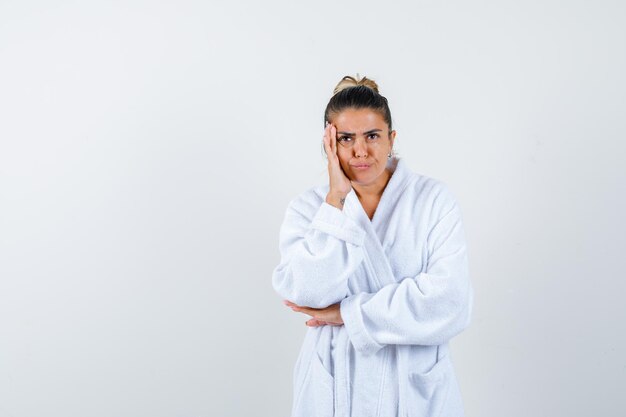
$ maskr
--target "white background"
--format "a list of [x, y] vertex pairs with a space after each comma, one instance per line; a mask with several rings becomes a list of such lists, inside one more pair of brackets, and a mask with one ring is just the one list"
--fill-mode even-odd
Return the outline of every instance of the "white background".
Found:
[[430, 1], [415, 2], [291, 1], [234, 2], [230, 1], [0, 1], [0, 417], [113, 417], [288, 416], [291, 404], [291, 374], [308, 317], [288, 310], [271, 288], [271, 272], [278, 262], [278, 231], [288, 201], [310, 186], [328, 181], [321, 144], [324, 108], [341, 76], [360, 74], [374, 79], [389, 100], [397, 133], [396, 148], [412, 170], [445, 181], [458, 198], [464, 215], [475, 300], [472, 326], [452, 341], [452, 352], [468, 417], [623, 416], [626, 412], [625, 255], [626, 7], [622, 1]]

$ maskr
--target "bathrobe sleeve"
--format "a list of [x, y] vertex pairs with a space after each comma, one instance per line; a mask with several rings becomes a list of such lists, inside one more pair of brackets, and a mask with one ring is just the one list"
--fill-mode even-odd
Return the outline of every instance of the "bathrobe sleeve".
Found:
[[272, 283], [276, 292], [284, 298], [300, 305], [316, 308], [323, 308], [340, 301], [348, 295], [348, 278], [363, 259], [362, 246], [366, 232], [352, 219], [345, 215], [343, 211], [323, 201], [319, 206], [304, 199], [295, 199], [288, 206], [279, 234], [280, 263], [273, 271]]
[[473, 299], [473, 291], [469, 280], [467, 251], [460, 209], [453, 196], [444, 188], [443, 195], [445, 202], [429, 231], [427, 239], [428, 260], [423, 272], [413, 277], [402, 277], [395, 283], [386, 285], [374, 293], [360, 293], [348, 297], [341, 302], [340, 309], [344, 324], [352, 343], [356, 350], [367, 355], [375, 352], [387, 344], [432, 345], [442, 344], [461, 332], [469, 325]]

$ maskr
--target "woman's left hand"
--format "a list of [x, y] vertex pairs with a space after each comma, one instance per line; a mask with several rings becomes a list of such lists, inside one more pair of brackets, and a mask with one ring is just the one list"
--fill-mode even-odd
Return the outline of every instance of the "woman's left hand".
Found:
[[294, 311], [304, 313], [313, 317], [313, 318], [305, 322], [306, 326], [315, 327], [325, 325], [343, 325], [343, 321], [340, 312], [340, 303], [333, 304], [325, 308], [320, 309], [303, 306], [300, 306], [287, 300], [284, 300], [284, 304], [291, 308]]

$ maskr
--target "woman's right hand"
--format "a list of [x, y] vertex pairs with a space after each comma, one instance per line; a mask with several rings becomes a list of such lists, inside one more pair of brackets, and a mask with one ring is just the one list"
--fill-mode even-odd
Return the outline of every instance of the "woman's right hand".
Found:
[[324, 133], [323, 141], [328, 160], [329, 186], [329, 192], [326, 201], [330, 204], [343, 209], [343, 201], [352, 188], [350, 180], [346, 176], [340, 164], [337, 152], [336, 127], [331, 123], [327, 123]]

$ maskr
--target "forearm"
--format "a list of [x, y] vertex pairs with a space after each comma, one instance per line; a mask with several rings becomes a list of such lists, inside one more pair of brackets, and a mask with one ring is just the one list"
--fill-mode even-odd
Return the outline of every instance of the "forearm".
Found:
[[283, 297], [299, 305], [322, 308], [339, 301], [348, 294], [347, 282], [349, 277], [363, 260], [364, 255], [362, 245], [366, 234], [362, 228], [338, 209], [328, 203], [322, 203], [312, 219], [308, 220], [302, 218], [297, 210], [289, 210], [281, 228], [280, 240], [281, 262], [274, 270], [272, 282], [275, 290]]
[[341, 301], [341, 314], [351, 340], [356, 349], [364, 353], [375, 352], [383, 346], [389, 344], [424, 345], [439, 345], [449, 340], [461, 332], [469, 325], [473, 300], [473, 291], [466, 277], [459, 277], [457, 282], [441, 287], [430, 286], [423, 283], [446, 278], [422, 274], [416, 278], [407, 278], [398, 283], [388, 285], [375, 293], [358, 293]]

